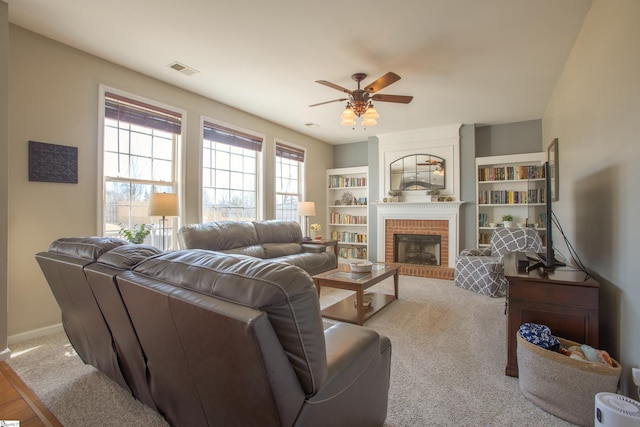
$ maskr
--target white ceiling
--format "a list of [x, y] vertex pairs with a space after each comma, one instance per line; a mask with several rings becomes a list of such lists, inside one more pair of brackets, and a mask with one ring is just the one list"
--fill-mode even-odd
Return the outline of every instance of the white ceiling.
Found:
[[[363, 141], [370, 136], [412, 129], [459, 123], [499, 124], [540, 118], [590, 7], [591, 0], [381, 0], [362, 2], [330, 0], [180, 0], [5, 0], [9, 5], [9, 19], [12, 23], [110, 61], [333, 144]], [[346, 101], [311, 108], [307, 105], [344, 97], [343, 93], [314, 82], [323, 79], [352, 90], [357, 86], [350, 76], [357, 71], [368, 74], [363, 86], [391, 70], [403, 78], [378, 93], [415, 96], [410, 105], [377, 102], [378, 125], [367, 129], [343, 127], [338, 122]], [[176, 60], [200, 72], [189, 77], [167, 67]], [[310, 122], [320, 125], [315, 129], [304, 125]]]

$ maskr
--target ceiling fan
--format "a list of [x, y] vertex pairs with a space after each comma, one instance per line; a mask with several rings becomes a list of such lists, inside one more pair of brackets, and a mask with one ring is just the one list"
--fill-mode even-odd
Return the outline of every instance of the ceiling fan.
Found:
[[375, 93], [397, 81], [400, 80], [400, 76], [392, 72], [388, 72], [363, 89], [360, 88], [360, 83], [368, 76], [364, 73], [355, 73], [350, 77], [357, 82], [358, 87], [353, 91], [325, 80], [318, 80], [315, 82], [324, 85], [348, 94], [348, 97], [333, 100], [310, 105], [308, 107], [313, 107], [330, 103], [337, 102], [348, 101], [347, 106], [342, 115], [342, 125], [353, 125], [355, 122], [355, 116], [359, 117], [364, 114], [364, 118], [363, 125], [373, 125], [377, 123], [375, 120], [379, 116], [373, 107], [372, 101], [390, 102], [407, 104], [411, 102], [414, 96], [396, 95], [388, 95]]

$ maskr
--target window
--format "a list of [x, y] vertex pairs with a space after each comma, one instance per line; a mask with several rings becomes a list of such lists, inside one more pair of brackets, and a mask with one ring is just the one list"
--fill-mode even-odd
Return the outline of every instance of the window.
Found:
[[168, 218], [163, 225], [158, 223], [159, 218], [151, 218], [148, 214], [148, 205], [150, 194], [154, 192], [176, 193], [178, 189], [177, 176], [177, 149], [181, 133], [181, 114], [109, 92], [105, 92], [104, 110], [103, 157], [103, 183], [104, 187], [103, 216], [103, 234], [107, 236], [118, 236], [121, 226], [134, 231], [144, 224], [153, 230], [145, 239], [145, 243], [161, 247], [163, 238], [163, 226], [168, 248], [172, 248], [175, 240], [176, 219]]
[[229, 220], [249, 221], [258, 219], [258, 173], [259, 157], [262, 150], [263, 138], [241, 131], [204, 120], [203, 128], [202, 175], [202, 222]]
[[281, 220], [298, 221], [297, 208], [298, 201], [302, 200], [302, 181], [304, 161], [304, 150], [284, 144], [280, 142], [276, 142], [276, 158], [275, 173], [276, 177], [275, 196], [276, 219]]

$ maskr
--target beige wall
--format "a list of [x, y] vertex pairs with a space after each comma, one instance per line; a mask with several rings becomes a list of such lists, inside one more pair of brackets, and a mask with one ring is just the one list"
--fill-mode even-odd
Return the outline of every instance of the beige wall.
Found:
[[[600, 276], [601, 288], [600, 326], [601, 346], [609, 350], [623, 366], [623, 390], [631, 397], [638, 398], [631, 382], [630, 367], [640, 367], [640, 266], [638, 258], [640, 230], [636, 216], [640, 210], [640, 58], [638, 51], [640, 36], [640, 0], [595, 0], [543, 117], [543, 138], [544, 149], [555, 138], [559, 138], [559, 199], [554, 205], [554, 209], [568, 237], [586, 266]], [[553, 242], [567, 255], [557, 232]]]
[[[37, 252], [45, 250], [54, 239], [65, 236], [95, 235], [97, 231], [97, 148], [99, 108], [98, 93], [101, 84], [182, 109], [186, 111], [185, 153], [185, 185], [183, 223], [197, 222], [199, 217], [199, 163], [200, 115], [205, 116], [258, 132], [266, 135], [265, 158], [265, 199], [268, 219], [273, 208], [274, 173], [272, 164], [274, 160], [274, 137], [305, 147], [310, 160], [307, 164], [307, 199], [316, 201], [318, 212], [325, 212], [325, 169], [332, 167], [332, 146], [256, 117], [163, 83], [40, 36], [11, 24], [9, 28], [9, 168], [8, 299], [9, 305], [8, 332], [11, 336], [60, 323], [60, 312], [34, 257]], [[78, 147], [78, 184], [63, 184], [28, 182], [28, 140], [74, 146]]]
[[8, 338], [7, 319], [7, 246], [8, 234], [7, 225], [8, 205], [7, 201], [8, 193], [8, 108], [8, 40], [9, 33], [8, 12], [8, 5], [0, 0], [0, 360], [6, 359], [9, 355], [7, 347]]

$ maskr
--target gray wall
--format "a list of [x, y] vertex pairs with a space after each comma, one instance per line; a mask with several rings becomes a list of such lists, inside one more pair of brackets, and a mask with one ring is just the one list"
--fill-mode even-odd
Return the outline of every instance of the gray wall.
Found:
[[476, 170], [475, 172], [476, 129], [474, 125], [463, 125], [460, 131], [460, 178], [461, 182], [460, 191], [461, 200], [466, 202], [460, 208], [459, 234], [459, 249], [469, 248], [473, 248], [477, 246], [475, 234], [476, 220]]
[[[621, 386], [623, 393], [635, 399], [640, 398], [631, 380], [631, 367], [640, 367], [640, 265], [637, 254], [640, 231], [637, 216], [640, 211], [640, 146], [638, 142], [640, 109], [640, 57], [637, 53], [640, 36], [640, 0], [594, 0], [592, 6], [556, 86], [543, 116], [543, 148], [556, 137], [559, 141], [559, 200], [553, 204], [553, 209], [567, 237], [584, 263], [600, 282], [600, 347], [606, 349], [623, 367]], [[554, 233], [554, 245], [564, 254], [568, 254], [559, 233]]]
[[475, 138], [476, 142], [475, 157], [482, 157], [500, 155], [521, 154], [541, 151], [542, 131], [542, 123], [540, 119], [489, 126], [477, 126]]

